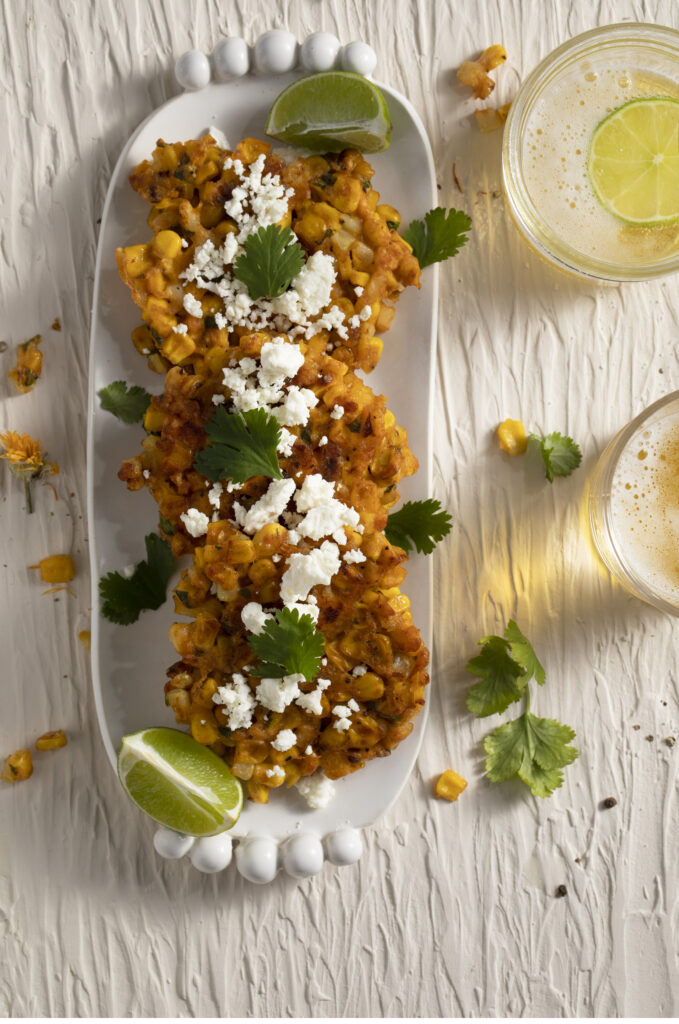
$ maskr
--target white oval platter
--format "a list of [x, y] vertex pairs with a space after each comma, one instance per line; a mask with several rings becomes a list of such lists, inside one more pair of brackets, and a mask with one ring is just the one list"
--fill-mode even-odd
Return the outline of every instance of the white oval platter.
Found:
[[[138, 452], [143, 435], [140, 427], [126, 425], [98, 407], [97, 391], [115, 379], [143, 385], [154, 394], [160, 392], [163, 379], [150, 372], [130, 342], [130, 333], [141, 319], [116, 271], [115, 248], [146, 240], [148, 205], [131, 189], [127, 177], [136, 164], [149, 157], [159, 137], [171, 142], [199, 137], [213, 126], [221, 130], [232, 145], [245, 136], [263, 137], [265, 117], [273, 100], [287, 84], [306, 71], [302, 69], [279, 74], [255, 73], [184, 92], [154, 111], [131, 136], [115, 167], [105, 203], [99, 239], [92, 310], [88, 431], [88, 504], [92, 583], [92, 667], [95, 701], [105, 748], [114, 768], [121, 736], [145, 727], [176, 724], [164, 701], [165, 669], [177, 658], [167, 632], [175, 617], [170, 599], [159, 611], [143, 613], [135, 624], [120, 627], [109, 622], [99, 613], [98, 580], [105, 573], [137, 562], [144, 557], [144, 535], [157, 529], [157, 507], [148, 493], [130, 493], [115, 475], [122, 461]], [[374, 823], [395, 801], [407, 780], [421, 744], [427, 716], [426, 706], [415, 722], [413, 733], [387, 758], [370, 761], [363, 770], [336, 782], [336, 798], [322, 810], [310, 810], [296, 790], [273, 792], [270, 805], [248, 804], [230, 835], [241, 842], [235, 856], [240, 872], [254, 881], [269, 881], [281, 866], [296, 878], [315, 873], [324, 859], [318, 842], [324, 840], [325, 857], [335, 863], [350, 863], [360, 855], [360, 839], [352, 830]], [[431, 496], [431, 434], [438, 278], [436, 266], [423, 272], [421, 290], [409, 289], [401, 296], [392, 328], [385, 336], [383, 359], [367, 381], [376, 392], [384, 392], [398, 421], [408, 429], [410, 445], [421, 464], [417, 475], [398, 486], [404, 500]], [[388, 152], [367, 157], [376, 170], [373, 182], [385, 201], [399, 208], [404, 225], [436, 205], [435, 169], [429, 142], [418, 115], [404, 97], [380, 83], [391, 112], [394, 133]], [[177, 858], [187, 852], [200, 870], [218, 871], [232, 859], [230, 841], [190, 840], [160, 831], [154, 843], [160, 854]], [[431, 647], [431, 570], [424, 556], [411, 558], [404, 590], [411, 599], [414, 618], [427, 644]]]

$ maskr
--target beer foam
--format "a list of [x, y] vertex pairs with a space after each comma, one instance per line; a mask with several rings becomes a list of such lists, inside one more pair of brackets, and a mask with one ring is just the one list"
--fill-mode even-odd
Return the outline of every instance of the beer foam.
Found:
[[675, 605], [679, 600], [679, 420], [675, 413], [643, 426], [631, 439], [619, 460], [613, 479], [610, 502], [612, 540], [629, 568], [660, 597]]

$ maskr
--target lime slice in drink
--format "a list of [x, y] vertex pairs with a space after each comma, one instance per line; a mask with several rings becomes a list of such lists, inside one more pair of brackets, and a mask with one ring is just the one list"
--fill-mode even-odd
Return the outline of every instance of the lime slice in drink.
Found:
[[159, 727], [144, 730], [124, 737], [118, 755], [118, 775], [125, 791], [137, 805], [156, 821], [173, 830], [195, 836], [210, 836], [231, 828], [239, 816], [243, 800], [242, 787], [221, 758], [187, 734], [170, 728]]
[[609, 114], [596, 128], [590, 143], [587, 166], [591, 184], [598, 199], [613, 215], [629, 224], [651, 227], [670, 223], [679, 219], [679, 101], [668, 97], [651, 97], [629, 101]]
[[278, 96], [269, 112], [265, 129], [266, 134], [290, 145], [302, 147], [317, 152], [338, 152], [346, 148], [354, 148], [370, 154], [388, 149], [391, 135], [391, 120], [386, 100], [377, 87], [361, 75], [342, 71], [327, 71], [296, 80]]

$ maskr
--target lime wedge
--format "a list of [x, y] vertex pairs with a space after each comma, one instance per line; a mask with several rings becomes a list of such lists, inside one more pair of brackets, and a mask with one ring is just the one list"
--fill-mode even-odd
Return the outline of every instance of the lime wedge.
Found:
[[629, 101], [609, 114], [595, 129], [589, 148], [587, 167], [591, 183], [598, 200], [615, 216], [629, 224], [651, 227], [671, 223], [679, 219], [679, 101], [668, 97], [652, 97]]
[[388, 149], [391, 135], [391, 120], [386, 100], [378, 88], [361, 75], [340, 71], [327, 71], [296, 80], [278, 96], [269, 112], [265, 129], [266, 134], [290, 145], [303, 147], [316, 152], [338, 152], [346, 148], [354, 148], [370, 154]]
[[173, 729], [160, 727], [147, 729], [124, 737], [118, 755], [118, 775], [123, 787], [132, 800], [153, 819], [173, 830], [195, 836], [213, 835], [229, 829], [238, 820], [243, 800], [242, 787], [221, 758], [187, 734]]

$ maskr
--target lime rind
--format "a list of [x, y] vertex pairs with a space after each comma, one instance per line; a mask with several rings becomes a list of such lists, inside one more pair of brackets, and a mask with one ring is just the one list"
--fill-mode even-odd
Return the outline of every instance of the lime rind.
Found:
[[188, 734], [170, 728], [156, 728], [141, 731], [123, 738], [118, 756], [118, 777], [128, 796], [155, 821], [175, 831], [196, 836], [205, 836], [218, 834], [232, 827], [238, 819], [243, 803], [242, 787], [223, 760]]
[[593, 134], [588, 152], [587, 171], [596, 198], [613, 216], [627, 224], [638, 227], [661, 227], [679, 222], [679, 101], [671, 97], [658, 96], [633, 99], [615, 109], [600, 122]]
[[315, 152], [337, 152], [349, 147], [372, 153], [384, 151], [389, 147], [391, 136], [391, 120], [387, 103], [379, 89], [364, 77], [353, 72], [327, 71], [301, 78], [292, 83], [277, 97], [268, 114], [265, 129], [266, 134], [290, 145], [302, 147]]

